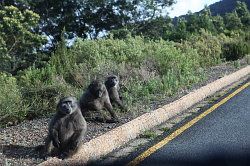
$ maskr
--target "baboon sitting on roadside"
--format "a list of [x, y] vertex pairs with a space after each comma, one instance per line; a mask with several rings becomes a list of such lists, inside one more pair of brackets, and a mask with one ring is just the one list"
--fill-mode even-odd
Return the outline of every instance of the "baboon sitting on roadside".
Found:
[[114, 75], [109, 75], [111, 76], [108, 76], [105, 82], [105, 85], [107, 89], [109, 96], [111, 102], [114, 107], [114, 104], [116, 104], [123, 110], [127, 110], [127, 109], [124, 105], [121, 99], [123, 98], [119, 95], [120, 86], [119, 88], [119, 80], [118, 76]]
[[[91, 83], [88, 87], [85, 93], [81, 96], [80, 101], [80, 105], [83, 116], [85, 116], [86, 113], [92, 111], [96, 111], [103, 117], [96, 117], [95, 120], [97, 121], [110, 123], [114, 123], [119, 122], [118, 118], [113, 110], [113, 108], [110, 101], [107, 90], [105, 86], [102, 82], [98, 80], [95, 80], [91, 82]], [[108, 118], [100, 111], [104, 109], [107, 109], [109, 112], [111, 116], [111, 119]]]
[[76, 98], [74, 97], [65, 97], [60, 100], [57, 106], [57, 111], [56, 113], [51, 120], [49, 126], [49, 131], [48, 136], [45, 141], [44, 150], [45, 155], [57, 155], [62, 159], [70, 157], [75, 153], [76, 153], [82, 141], [87, 130], [87, 124], [81, 113], [81, 111]]

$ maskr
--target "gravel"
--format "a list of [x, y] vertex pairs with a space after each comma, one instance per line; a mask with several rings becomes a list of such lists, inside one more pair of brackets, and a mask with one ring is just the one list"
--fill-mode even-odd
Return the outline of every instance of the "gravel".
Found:
[[[27, 166], [36, 165], [44, 161], [35, 150], [35, 147], [44, 143], [43, 141], [47, 134], [49, 118], [44, 118], [40, 119], [36, 119], [31, 121], [25, 121], [17, 125], [4, 128], [0, 128], [0, 166], [23, 165], [21, 166], [29, 165]], [[237, 70], [233, 64], [234, 63], [223, 63], [221, 65], [209, 68], [205, 72], [208, 78], [202, 82], [195, 85], [188, 89], [183, 89], [178, 92], [175, 96], [167, 98], [161, 101], [156, 101], [150, 105], [151, 109], [152, 110], [160, 106], [164, 105], [177, 99], [193, 90], [205, 85], [213, 81]], [[122, 116], [120, 123], [114, 124], [88, 122], [88, 130], [84, 142], [86, 142], [116, 127], [129, 121], [145, 112], [142, 106], [140, 110], [136, 114], [128, 113]], [[240, 60], [241, 68], [247, 65], [245, 60]]]

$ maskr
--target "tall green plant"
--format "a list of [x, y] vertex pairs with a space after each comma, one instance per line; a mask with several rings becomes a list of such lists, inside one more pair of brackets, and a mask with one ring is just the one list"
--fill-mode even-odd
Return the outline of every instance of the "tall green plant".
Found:
[[34, 29], [37, 27], [39, 19], [39, 15], [29, 10], [20, 11], [17, 7], [11, 6], [4, 6], [0, 11], [0, 51], [1, 49], [0, 58], [0, 69], [11, 73], [16, 74], [18, 70], [26, 68], [31, 65], [40, 58], [35, 55], [44, 42], [46, 41], [44, 37], [38, 34], [34, 33]]
[[222, 46], [220, 41], [217, 36], [212, 35], [211, 32], [206, 31], [203, 29], [201, 29], [199, 35], [194, 35], [188, 40], [183, 42], [184, 45], [188, 45], [194, 49], [196, 50], [200, 57], [200, 62], [203, 67], [212, 65], [217, 64], [221, 61], [222, 50]]
[[16, 122], [25, 119], [25, 116], [28, 110], [27, 104], [26, 106], [23, 100], [22, 101], [22, 96], [19, 88], [17, 84], [17, 80], [13, 77], [4, 73], [2, 73], [0, 72], [0, 98], [0, 125], [9, 122]]

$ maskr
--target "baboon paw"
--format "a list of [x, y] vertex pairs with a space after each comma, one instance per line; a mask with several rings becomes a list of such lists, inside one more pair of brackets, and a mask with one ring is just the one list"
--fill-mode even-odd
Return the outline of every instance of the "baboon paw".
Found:
[[59, 156], [59, 158], [63, 160], [67, 158], [68, 158], [68, 153], [64, 152], [65, 153], [61, 153]]

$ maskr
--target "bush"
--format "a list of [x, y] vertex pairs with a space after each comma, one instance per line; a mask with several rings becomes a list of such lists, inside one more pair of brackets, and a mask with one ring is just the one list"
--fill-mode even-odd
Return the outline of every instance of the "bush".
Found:
[[23, 102], [22, 97], [21, 93], [17, 84], [17, 80], [13, 77], [4, 73], [0, 73], [0, 99], [0, 125], [6, 124], [8, 122], [15, 123], [24, 119], [25, 119], [28, 110], [28, 106]]
[[24, 101], [29, 104], [30, 109], [26, 116], [29, 119], [33, 119], [38, 117], [41, 116], [49, 114], [54, 113], [56, 109], [56, 105], [60, 98], [64, 96], [73, 95], [73, 94], [68, 93], [69, 89], [69, 87], [62, 85], [58, 84], [60, 85], [53, 85], [47, 86], [49, 85], [44, 85], [40, 87], [35, 87], [33, 88], [29, 87], [23, 88], [22, 93], [24, 97], [23, 98]]
[[123, 28], [121, 29], [115, 30], [111, 30], [108, 36], [109, 37], [116, 39], [125, 39], [130, 36], [131, 36], [131, 34], [130, 30]]
[[221, 57], [222, 52], [221, 43], [217, 36], [213, 36], [211, 33], [206, 31], [202, 29], [199, 35], [194, 35], [188, 40], [183, 42], [184, 45], [186, 45], [190, 46], [194, 49], [196, 49], [198, 54], [202, 57], [200, 57], [200, 62], [203, 67], [206, 67], [214, 65], [220, 63]]
[[109, 39], [89, 40], [85, 40], [83, 41], [79, 39], [74, 47], [73, 46], [72, 52], [77, 58], [77, 63], [88, 62], [91, 66], [92, 67], [96, 67], [100, 62], [108, 60], [111, 60], [118, 63], [136, 63], [140, 62], [143, 58], [143, 51], [145, 48], [145, 42], [143, 38], [139, 37], [127, 37], [129, 38], [123, 40], [115, 39]]
[[173, 42], [169, 42], [162, 40], [146, 40], [142, 37], [128, 37], [124, 40], [114, 39], [86, 40], [80, 40], [71, 48], [67, 48], [63, 42], [58, 45], [57, 49], [53, 54], [48, 64], [44, 67], [39, 69], [32, 67], [23, 71], [18, 73], [18, 85], [23, 88], [18, 92], [22, 96], [22, 101], [26, 102], [29, 106], [29, 111], [22, 117], [30, 118], [34, 118], [54, 112], [57, 102], [61, 97], [71, 95], [79, 97], [87, 87], [91, 80], [98, 78], [103, 79], [109, 74], [116, 74], [120, 76], [121, 80], [121, 89], [123, 98], [132, 114], [136, 114], [141, 105], [147, 105], [155, 100], [159, 100], [167, 95], [168, 96], [175, 94], [178, 90], [188, 87], [204, 78], [200, 69], [204, 62], [210, 62], [211, 56], [199, 56], [198, 51], [185, 43], [177, 44]]
[[152, 50], [153, 52], [152, 54], [158, 66], [158, 70], [159, 70], [161, 75], [165, 75], [166, 74], [171, 70], [173, 70], [175, 75], [184, 74], [190, 72], [192, 72], [197, 68], [199, 67], [199, 55], [190, 48], [186, 48], [186, 53], [181, 50], [176, 48], [176, 45], [172, 42], [167, 42], [162, 40], [154, 42], [150, 43], [148, 50]]
[[[128, 100], [134, 104], [140, 99], [141, 101], [150, 100], [154, 97], [156, 93], [162, 91], [167, 94], [171, 94], [177, 90], [171, 90], [189, 85], [200, 79], [195, 70], [200, 67], [200, 58], [196, 51], [190, 47], [184, 49], [185, 51], [176, 47], [175, 43], [162, 40], [153, 41], [151, 40], [146, 40], [141, 37], [129, 37], [123, 40], [113, 39], [87, 40], [83, 41], [79, 40], [71, 50], [67, 50], [65, 55], [59, 50], [55, 53], [50, 64], [57, 66], [63, 65], [65, 67], [67, 63], [57, 63], [62, 59], [70, 58], [71, 63], [73, 66], [65, 73], [69, 73], [63, 77], [67, 82], [74, 86], [85, 88], [90, 81], [96, 77], [103, 78], [108, 74], [114, 73], [120, 75], [122, 78], [123, 84], [128, 88], [127, 90], [132, 93]], [[55, 57], [57, 57], [57, 61], [54, 61]], [[76, 61], [72, 61], [73, 58]], [[169, 82], [168, 80], [174, 80]], [[62, 71], [63, 69], [57, 70]]]
[[249, 53], [250, 53], [250, 44], [247, 42], [240, 40], [236, 40], [238, 41], [234, 41], [226, 43], [223, 46], [223, 58], [224, 58], [228, 61], [233, 60], [237, 60], [242, 58]]
[[18, 77], [18, 84], [23, 87], [37, 87], [41, 86], [45, 84], [52, 84], [54, 80], [52, 79], [55, 78], [57, 74], [55, 66], [53, 66], [47, 65], [46, 67], [38, 69], [34, 67], [31, 67], [19, 73]]
[[22, 87], [21, 91], [24, 101], [28, 104], [30, 108], [26, 115], [27, 118], [32, 119], [44, 115], [54, 112], [56, 107], [57, 101], [62, 97], [66, 96], [73, 95], [73, 96], [78, 95], [79, 91], [78, 89], [73, 87], [66, 82], [63, 76], [57, 74], [56, 68], [55, 66], [47, 65], [46, 67], [39, 69], [33, 68], [33, 67], [23, 71], [23, 72], [19, 73], [18, 80], [19, 86]]
[[61, 42], [57, 45], [56, 51], [53, 53], [49, 62], [49, 66], [54, 67], [55, 71], [54, 70], [54, 74], [63, 75], [63, 76], [67, 75], [67, 74], [72, 67], [73, 66], [77, 63], [78, 59], [77, 54], [77, 52], [75, 52], [67, 48], [65, 39], [63, 38]]

